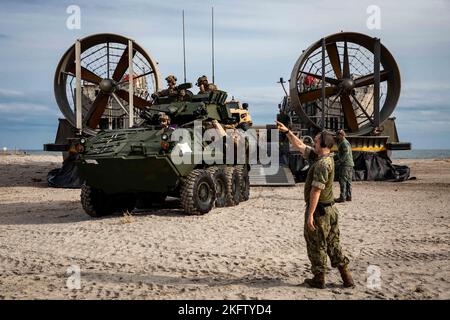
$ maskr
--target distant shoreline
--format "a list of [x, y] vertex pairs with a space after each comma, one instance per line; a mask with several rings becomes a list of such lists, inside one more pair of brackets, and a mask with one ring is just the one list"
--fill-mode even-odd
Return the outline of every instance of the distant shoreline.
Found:
[[[402, 151], [393, 151], [391, 157], [392, 160], [419, 159], [450, 159], [450, 149], [414, 149], [416, 150]], [[0, 156], [15, 155], [53, 155], [57, 156], [61, 155], [61, 151], [54, 151], [32, 150], [10, 150], [4, 151], [0, 150]]]
[[418, 150], [395, 151], [393, 151], [391, 157], [393, 160], [402, 159], [449, 159], [450, 157], [450, 149], [416, 149]]

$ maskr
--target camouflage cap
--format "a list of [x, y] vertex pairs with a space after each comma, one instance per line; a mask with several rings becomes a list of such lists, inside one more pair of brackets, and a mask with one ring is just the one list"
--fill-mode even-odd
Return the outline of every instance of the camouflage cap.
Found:
[[174, 75], [170, 74], [172, 75], [169, 75], [164, 79], [169, 82], [170, 81], [175, 81], [176, 83], [177, 79]]

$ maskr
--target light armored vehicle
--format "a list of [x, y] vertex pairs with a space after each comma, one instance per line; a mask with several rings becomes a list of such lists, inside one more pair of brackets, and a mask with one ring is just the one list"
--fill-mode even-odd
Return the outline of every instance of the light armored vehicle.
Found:
[[[116, 211], [132, 210], [136, 207], [147, 207], [165, 200], [167, 196], [180, 197], [181, 207], [187, 214], [198, 215], [207, 213], [215, 206], [219, 207], [236, 205], [249, 198], [248, 156], [243, 163], [234, 157], [231, 163], [227, 163], [226, 154], [227, 142], [226, 135], [222, 136], [224, 148], [219, 156], [213, 152], [203, 152], [215, 140], [207, 141], [201, 137], [194, 138], [199, 129], [193, 126], [200, 124], [201, 136], [208, 129], [216, 129], [219, 137], [223, 125], [236, 123], [225, 103], [227, 96], [226, 92], [218, 90], [205, 94], [194, 95], [188, 90], [192, 84], [183, 84], [178, 87], [178, 92], [183, 92], [183, 96], [154, 96], [154, 103], [140, 111], [140, 120], [131, 128], [104, 130], [89, 138], [82, 138], [80, 154], [77, 164], [80, 176], [85, 182], [82, 187], [81, 196], [82, 205], [87, 214], [96, 217], [110, 214]], [[180, 130], [184, 130], [184, 140], [187, 132], [191, 141], [173, 139], [172, 135], [178, 135]], [[208, 160], [208, 156], [224, 160], [211, 164]], [[163, 124], [160, 121], [162, 117], [171, 121]], [[190, 161], [179, 161], [182, 157]], [[196, 157], [203, 160], [195, 161]]]

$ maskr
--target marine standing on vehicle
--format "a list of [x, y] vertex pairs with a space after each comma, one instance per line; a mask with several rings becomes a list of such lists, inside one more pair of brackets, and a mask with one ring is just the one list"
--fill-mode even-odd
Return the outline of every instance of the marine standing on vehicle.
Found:
[[338, 211], [334, 204], [332, 186], [334, 178], [334, 162], [333, 155], [330, 150], [334, 144], [334, 138], [331, 133], [324, 131], [314, 137], [314, 148], [305, 145], [296, 135], [280, 122], [276, 121], [279, 130], [287, 136], [291, 144], [302, 154], [305, 159], [315, 161], [308, 172], [304, 188], [304, 195], [306, 206], [304, 230], [304, 236], [306, 241], [308, 257], [311, 263], [311, 270], [314, 276], [312, 279], [306, 279], [305, 283], [314, 288], [325, 288], [325, 276], [327, 268], [327, 254], [330, 258], [332, 267], [339, 269], [345, 287], [354, 287], [354, 283], [348, 267], [349, 260], [343, 253], [340, 244], [340, 233], [338, 223]]
[[208, 78], [204, 75], [200, 77], [199, 77], [196, 84], [199, 88], [199, 93], [207, 93], [216, 90], [218, 90], [218, 88], [215, 84], [211, 83], [209, 83]]
[[164, 79], [167, 81], [167, 89], [162, 90], [157, 93], [157, 96], [177, 96], [178, 94], [178, 92], [176, 84], [177, 79], [173, 74], [169, 75]]
[[171, 74], [164, 79], [167, 81], [167, 88], [156, 93], [153, 93], [152, 96], [153, 99], [156, 100], [160, 97], [167, 97], [176, 98], [177, 101], [185, 101], [189, 99], [189, 98], [186, 93], [186, 89], [182, 88], [187, 84], [183, 84], [179, 86], [177, 86], [177, 78], [173, 75]]

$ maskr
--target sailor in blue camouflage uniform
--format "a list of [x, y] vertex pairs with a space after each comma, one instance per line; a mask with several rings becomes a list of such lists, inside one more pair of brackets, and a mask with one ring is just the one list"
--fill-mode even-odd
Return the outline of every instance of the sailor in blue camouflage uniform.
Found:
[[338, 148], [337, 159], [339, 162], [339, 174], [340, 196], [339, 198], [335, 199], [335, 202], [339, 202], [352, 201], [352, 185], [353, 169], [354, 165], [351, 145], [347, 139], [344, 130], [340, 130], [337, 132]]
[[334, 161], [331, 149], [334, 144], [334, 138], [332, 134], [325, 131], [317, 135], [314, 139], [314, 148], [305, 145], [302, 140], [281, 123], [277, 121], [277, 126], [280, 131], [286, 135], [293, 146], [302, 153], [303, 157], [314, 162], [308, 172], [304, 188], [304, 196], [306, 204], [304, 231], [304, 235], [307, 246], [307, 251], [308, 257], [311, 263], [311, 270], [314, 276], [312, 279], [306, 279], [305, 283], [314, 288], [325, 288], [325, 276], [327, 269], [327, 256], [330, 258], [332, 267], [339, 269], [345, 287], [354, 287], [354, 283], [348, 266], [349, 260], [343, 253], [340, 243], [340, 234], [338, 222], [338, 217], [339, 213], [334, 203], [332, 186], [334, 178]]

